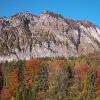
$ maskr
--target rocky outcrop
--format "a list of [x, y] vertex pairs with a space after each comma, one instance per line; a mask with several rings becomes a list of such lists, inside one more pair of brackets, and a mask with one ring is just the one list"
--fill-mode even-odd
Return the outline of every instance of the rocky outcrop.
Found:
[[8, 18], [4, 17], [5, 18], [0, 18], [0, 62], [8, 60], [9, 61], [21, 59], [27, 59], [39, 57], [52, 57], [63, 56], [67, 58], [70, 57], [74, 56], [76, 57], [80, 55], [86, 55], [86, 54], [95, 52], [100, 50], [100, 29], [95, 25], [87, 21], [75, 21], [71, 19], [67, 19], [62, 17], [61, 15], [53, 13], [53, 12], [44, 11], [40, 16], [36, 16], [29, 13], [28, 12], [24, 13], [19, 13], [13, 16]]

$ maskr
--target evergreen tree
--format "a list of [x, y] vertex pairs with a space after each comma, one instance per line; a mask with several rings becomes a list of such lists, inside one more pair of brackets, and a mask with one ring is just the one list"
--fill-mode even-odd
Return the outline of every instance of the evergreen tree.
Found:
[[40, 91], [46, 92], [48, 89], [48, 81], [49, 69], [49, 65], [47, 64], [43, 64], [39, 67], [41, 67], [39, 75], [39, 80], [38, 78], [39, 82], [40, 85], [38, 86], [40, 87]]
[[25, 62], [20, 60], [19, 62], [18, 60], [18, 66], [19, 70], [18, 75], [19, 85], [18, 90], [16, 96], [16, 100], [28, 100], [26, 99], [27, 95], [27, 90], [25, 85], [24, 74]]
[[90, 100], [96, 97], [96, 93], [95, 95], [96, 91], [95, 83], [96, 77], [96, 72], [92, 67], [89, 73], [88, 72], [88, 77], [87, 82], [88, 80], [87, 84], [88, 96], [86, 97]]

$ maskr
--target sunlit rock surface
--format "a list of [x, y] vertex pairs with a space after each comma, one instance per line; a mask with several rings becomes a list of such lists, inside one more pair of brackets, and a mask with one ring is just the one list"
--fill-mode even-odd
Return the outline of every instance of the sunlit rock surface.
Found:
[[19, 13], [13, 16], [8, 18], [4, 17], [5, 18], [0, 18], [0, 62], [8, 60], [9, 61], [21, 59], [27, 59], [41, 57], [55, 57], [62, 56], [67, 58], [70, 57], [74, 56], [76, 57], [82, 55], [86, 55], [86, 54], [95, 52], [100, 50], [100, 29], [95, 25], [90, 22], [86, 21], [75, 21], [71, 19], [63, 18], [61, 15], [53, 13], [53, 12], [44, 11], [40, 16], [36, 16], [31, 14], [27, 12], [23, 13]]

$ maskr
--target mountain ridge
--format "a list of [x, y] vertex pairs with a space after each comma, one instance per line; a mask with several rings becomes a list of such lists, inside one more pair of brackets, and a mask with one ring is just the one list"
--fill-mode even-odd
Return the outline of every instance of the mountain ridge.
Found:
[[[43, 14], [47, 14], [45, 13], [49, 14], [53, 15], [52, 14], [56, 16], [58, 16], [68, 21], [69, 19], [69, 21], [73, 21], [78, 23], [78, 22], [92, 25], [97, 27], [100, 28], [99, 26], [88, 20], [84, 20], [82, 19], [78, 20], [74, 20], [71, 18], [67, 18], [66, 16], [66, 18], [61, 15], [61, 14], [56, 13], [49, 11], [45, 10], [39, 15]], [[35, 14], [28, 12], [30, 11], [25, 11], [27, 12], [23, 12], [17, 13], [11, 16], [5, 17], [7, 16], [2, 17], [4, 16], [0, 17], [0, 21], [2, 19], [8, 19], [14, 17], [18, 15], [23, 15], [27, 14], [31, 16], [39, 17], [40, 16]]]
[[84, 21], [80, 20], [81, 21], [76, 21], [72, 19], [65, 18], [58, 14], [52, 12], [44, 11], [44, 12], [39, 15], [41, 16], [37, 16], [32, 14], [28, 12], [23, 13], [19, 13], [13, 16], [4, 18], [0, 18], [0, 61], [4, 61], [6, 60], [10, 61], [20, 59], [28, 59], [38, 57], [52, 57], [63, 56], [67, 58], [73, 56], [77, 57], [80, 55], [85, 55], [89, 53], [92, 53], [96, 51], [99, 51], [100, 47], [100, 28], [98, 27], [94, 24], [88, 21]]

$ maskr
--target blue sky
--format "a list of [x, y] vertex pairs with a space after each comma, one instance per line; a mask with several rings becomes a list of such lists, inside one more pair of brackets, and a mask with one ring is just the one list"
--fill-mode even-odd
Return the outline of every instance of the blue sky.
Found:
[[30, 12], [33, 14], [38, 15], [43, 11], [46, 10], [52, 11], [58, 13], [67, 18], [72, 18], [76, 20], [88, 20], [94, 23], [99, 26], [100, 26], [100, 0], [0, 0], [0, 16], [10, 16], [15, 14], [19, 12], [29, 11]]

